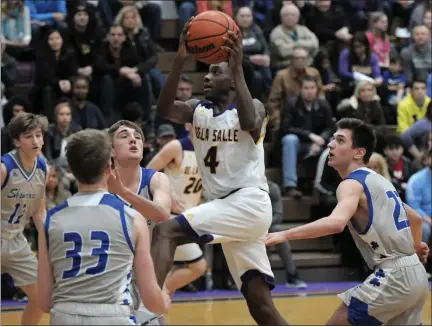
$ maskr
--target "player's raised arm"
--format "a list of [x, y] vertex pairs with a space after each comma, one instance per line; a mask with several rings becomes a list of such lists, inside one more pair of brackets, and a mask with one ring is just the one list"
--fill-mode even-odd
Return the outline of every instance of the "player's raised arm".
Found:
[[143, 217], [138, 213], [134, 220], [134, 228], [136, 241], [135, 244], [135, 250], [134, 265], [135, 273], [141, 299], [147, 309], [155, 313], [167, 313], [170, 307], [170, 298], [166, 293], [162, 291], [157, 282], [153, 263], [150, 251], [150, 244], [148, 228]]
[[236, 108], [239, 116], [240, 126], [242, 130], [251, 132], [258, 131], [258, 136], [261, 129], [262, 124], [266, 114], [263, 104], [258, 99], [253, 99], [250, 93], [245, 80], [243, 70], [243, 47], [241, 37], [231, 31], [228, 31], [230, 38], [224, 38], [226, 42], [226, 46], [221, 47], [225, 50], [230, 52], [229, 64], [232, 71], [235, 85], [236, 97]]
[[179, 83], [184, 63], [188, 55], [184, 40], [188, 32], [189, 23], [193, 16], [186, 25], [180, 37], [179, 48], [173, 63], [171, 72], [169, 74], [160, 93], [157, 105], [157, 111], [159, 115], [179, 124], [183, 124], [192, 120], [193, 115], [193, 111], [199, 101], [196, 99], [192, 99], [185, 102], [175, 100], [177, 88]]
[[162, 148], [151, 160], [148, 164], [146, 168], [152, 169], [158, 171], [160, 171], [165, 168], [178, 157], [182, 155], [182, 148], [180, 142], [177, 140], [172, 140], [164, 146]]
[[38, 232], [38, 271], [37, 275], [40, 307], [44, 312], [49, 313], [53, 305], [52, 295], [52, 291], [54, 282], [53, 273], [51, 263], [49, 262], [47, 241], [45, 231], [43, 227]]
[[342, 232], [347, 224], [354, 214], [358, 206], [363, 189], [361, 184], [353, 180], [344, 180], [338, 187], [337, 192], [338, 204], [329, 216], [320, 219], [314, 222], [285, 231], [268, 234], [266, 244], [268, 246], [274, 245], [282, 242], [286, 240], [303, 239], [316, 238]]

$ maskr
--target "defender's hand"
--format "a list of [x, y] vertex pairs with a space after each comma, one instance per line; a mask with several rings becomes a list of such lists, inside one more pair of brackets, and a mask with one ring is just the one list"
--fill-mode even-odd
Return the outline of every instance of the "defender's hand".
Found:
[[429, 248], [427, 244], [423, 242], [421, 242], [419, 246], [415, 249], [417, 254], [419, 258], [422, 263], [426, 263], [428, 258], [429, 252]]
[[283, 232], [278, 232], [274, 233], [268, 233], [266, 236], [265, 246], [272, 246], [283, 242], [286, 241]]
[[187, 51], [185, 43], [185, 40], [188, 36], [188, 32], [191, 22], [194, 17], [195, 16], [192, 16], [185, 25], [181, 34], [179, 43], [178, 54], [183, 58], [185, 58], [189, 56], [189, 54]]
[[116, 168], [112, 170], [107, 182], [108, 186], [108, 191], [111, 193], [121, 196], [125, 193], [126, 189], [126, 188], [123, 184], [120, 178], [120, 175], [117, 168]]
[[229, 63], [232, 70], [233, 69], [241, 67], [242, 67], [243, 55], [243, 48], [242, 39], [239, 30], [238, 34], [234, 32], [228, 30], [229, 38], [225, 37], [222, 38], [225, 40], [225, 46], [220, 47], [226, 51], [230, 53]]

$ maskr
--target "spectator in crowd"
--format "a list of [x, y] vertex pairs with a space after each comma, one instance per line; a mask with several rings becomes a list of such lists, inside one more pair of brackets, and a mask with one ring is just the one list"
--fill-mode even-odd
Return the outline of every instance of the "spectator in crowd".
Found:
[[404, 28], [408, 29], [411, 15], [413, 11], [415, 5], [413, 1], [405, 0], [397, 0], [393, 2], [391, 10], [390, 24], [391, 28], [391, 34], [394, 35], [397, 28]]
[[23, 97], [19, 96], [14, 96], [5, 104], [2, 110], [3, 114], [3, 118], [5, 126], [1, 130], [1, 153], [2, 155], [14, 149], [15, 145], [13, 140], [9, 133], [8, 125], [12, 118], [24, 112], [32, 112], [31, 106], [27, 99]]
[[113, 25], [110, 28], [106, 42], [102, 46], [95, 68], [95, 75], [103, 76], [102, 97], [104, 100], [102, 107], [104, 111], [104, 116], [111, 122], [116, 121], [121, 115], [120, 110], [114, 108], [124, 108], [127, 103], [131, 101], [137, 101], [143, 107], [143, 119], [148, 120], [150, 113], [149, 84], [147, 79], [143, 79], [140, 74], [140, 58], [135, 49], [130, 43], [125, 41], [126, 37], [123, 27], [119, 25]]
[[77, 71], [79, 75], [86, 76], [90, 81], [90, 98], [99, 101], [97, 97], [99, 94], [98, 90], [101, 84], [101, 81], [93, 76], [94, 68], [100, 48], [103, 37], [97, 23], [94, 13], [89, 10], [89, 6], [84, 2], [74, 6], [69, 19], [67, 38], [67, 43], [71, 45], [75, 52], [77, 57], [78, 71]]
[[431, 72], [428, 76], [427, 83], [427, 96], [430, 98], [432, 98], [432, 74]]
[[373, 12], [380, 11], [389, 12], [390, 8], [390, 4], [388, 0], [370, 0], [366, 1], [362, 0], [349, 0], [341, 2], [345, 5], [345, 10], [350, 18], [351, 22], [351, 28], [354, 32], [359, 31], [363, 31], [367, 29], [368, 18], [369, 14]]
[[404, 150], [403, 141], [399, 136], [391, 135], [386, 138], [386, 143], [384, 147], [384, 151], [386, 158], [387, 163], [392, 182], [402, 199], [404, 200], [405, 198], [406, 182], [407, 184], [409, 178], [412, 174], [412, 168], [411, 163], [407, 157], [403, 156]]
[[184, 27], [184, 26], [191, 17], [196, 15], [196, 1], [194, 0], [176, 0], [177, 9], [179, 17], [180, 23], [179, 30], [182, 31]]
[[426, 94], [426, 82], [423, 80], [414, 80], [412, 84], [411, 92], [406, 96], [404, 100], [399, 103], [397, 111], [398, 117], [398, 126], [397, 130], [399, 134], [403, 133], [413, 124], [425, 116], [428, 106], [431, 100]]
[[420, 161], [423, 157], [425, 149], [427, 153], [427, 147], [422, 146], [428, 143], [423, 141], [427, 138], [429, 134], [432, 134], [432, 101], [429, 101], [424, 118], [418, 120], [402, 133], [401, 137], [408, 152], [412, 155], [415, 160]]
[[247, 0], [233, 0], [232, 3], [234, 9], [238, 9], [238, 8], [247, 6], [251, 8], [253, 12], [253, 18], [256, 24], [258, 24], [262, 30], [266, 30], [267, 32], [267, 27], [271, 25], [271, 12], [274, 7], [274, 1], [270, 0], [253, 0], [255, 1]]
[[423, 24], [429, 29], [430, 33], [432, 33], [432, 9], [428, 9], [424, 14]]
[[11, 56], [5, 52], [7, 46], [2, 37], [0, 41], [1, 51], [1, 82], [3, 86], [4, 84], [5, 89], [6, 97], [9, 97], [11, 93], [11, 89], [15, 83], [17, 75], [17, 61]]
[[12, 56], [18, 59], [21, 59], [23, 54], [30, 51], [29, 46], [31, 39], [31, 35], [30, 12], [28, 7], [24, 5], [24, 0], [7, 0], [2, 3], [2, 14], [1, 23], [2, 25], [1, 32], [4, 38], [3, 42], [8, 45], [7, 52]]
[[149, 163], [155, 154], [159, 152], [160, 149], [164, 146], [171, 141], [176, 139], [176, 135], [174, 127], [170, 124], [163, 124], [158, 127], [156, 134], [156, 143], [152, 149], [153, 151], [149, 152], [143, 159], [142, 163], [145, 167]]
[[41, 37], [43, 28], [47, 28], [49, 29], [56, 28], [62, 30], [64, 30], [67, 26], [65, 21], [67, 12], [66, 7], [66, 0], [58, 0], [54, 1], [46, 0], [40, 0], [36, 1], [32, 0], [25, 0], [25, 5], [29, 8], [30, 12], [31, 23], [32, 31], [32, 36], [35, 40], [39, 40]]
[[213, 10], [217, 10], [223, 12], [228, 15], [232, 17], [233, 15], [232, 1], [230, 0], [201, 0], [197, 2], [197, 12], [198, 14], [206, 11]]
[[63, 159], [65, 159], [65, 149], [68, 137], [72, 134], [82, 129], [79, 125], [72, 121], [72, 109], [68, 99], [64, 98], [59, 100], [59, 102], [55, 108], [56, 122], [50, 124], [47, 133], [45, 134], [44, 147], [44, 154], [50, 163], [58, 164]]
[[252, 96], [261, 100], [266, 99], [270, 91], [272, 80], [270, 65], [270, 53], [268, 45], [261, 28], [253, 22], [253, 14], [251, 8], [247, 7], [241, 7], [236, 11], [235, 18], [236, 22], [239, 27], [242, 34], [243, 52], [244, 56], [247, 57], [254, 66], [254, 76], [251, 91]]
[[72, 194], [67, 190], [62, 182], [62, 177], [63, 173], [60, 167], [54, 165], [50, 167], [48, 174], [47, 182], [46, 187], [46, 210], [49, 210], [59, 205], [68, 199]]
[[288, 196], [299, 199], [303, 196], [302, 192], [297, 188], [297, 156], [309, 157], [318, 156], [322, 151], [332, 135], [334, 127], [332, 112], [327, 101], [318, 97], [319, 91], [319, 86], [317, 78], [312, 76], [305, 76], [301, 83], [301, 91], [299, 96], [288, 99], [283, 108], [281, 116], [282, 156], [282, 165], [284, 193]]
[[324, 92], [322, 89], [322, 83], [320, 73], [314, 68], [308, 66], [309, 54], [307, 50], [301, 46], [295, 46], [293, 50], [293, 63], [284, 69], [279, 71], [273, 81], [271, 92], [268, 101], [268, 112], [270, 116], [270, 124], [274, 130], [278, 130], [280, 126], [280, 112], [287, 98], [298, 96], [300, 92], [302, 80], [306, 75], [316, 77], [319, 91], [320, 90], [319, 96], [323, 98], [325, 97]]
[[34, 97], [33, 102], [42, 107], [39, 113], [43, 113], [50, 121], [54, 121], [54, 104], [57, 99], [63, 96], [69, 96], [71, 91], [71, 85], [70, 78], [76, 75], [78, 69], [75, 52], [71, 49], [63, 42], [63, 38], [58, 30], [51, 30], [46, 34], [46, 38], [43, 44], [36, 52], [35, 81], [32, 93]]
[[[300, 279], [297, 270], [296, 266], [293, 260], [292, 254], [289, 242], [285, 241], [275, 246], [277, 252], [282, 261], [285, 272], [286, 284], [287, 287], [290, 288], [302, 289], [307, 288], [307, 284]], [[279, 186], [275, 183], [269, 180], [268, 179], [269, 193], [270, 197], [272, 206], [272, 222], [268, 232], [278, 232], [284, 230], [281, 226], [284, 219], [284, 215], [283, 204], [282, 198]]]
[[355, 82], [360, 79], [356, 74], [360, 73], [373, 79], [376, 85], [381, 85], [383, 81], [381, 74], [377, 56], [371, 51], [369, 42], [364, 32], [356, 32], [351, 42], [349, 48], [342, 51], [339, 57], [339, 73], [341, 78], [342, 92], [342, 97], [346, 97], [351, 94], [355, 86]]
[[416, 4], [412, 12], [410, 17], [409, 26], [411, 30], [415, 28], [417, 26], [424, 24], [424, 19], [426, 12], [431, 10], [432, 5], [431, 5], [430, 1], [426, 0], [421, 0], [421, 2]]
[[402, 100], [405, 94], [406, 78], [405, 73], [404, 75], [401, 59], [399, 55], [392, 55], [390, 58], [390, 64], [388, 69], [383, 72], [383, 92], [384, 99], [381, 99], [382, 104], [383, 103], [386, 120], [388, 124], [397, 124], [397, 106]]
[[318, 51], [319, 46], [319, 42], [316, 36], [305, 26], [299, 25], [300, 11], [293, 3], [283, 6], [280, 12], [281, 18], [281, 24], [275, 27], [272, 31], [270, 35], [271, 65], [275, 72], [288, 66], [291, 62], [293, 58], [295, 45], [300, 45], [308, 51], [309, 55], [309, 60], [312, 60]]
[[387, 180], [391, 181], [391, 178], [389, 172], [387, 163], [384, 157], [380, 154], [376, 152], [374, 152], [371, 156], [368, 162], [367, 167], [386, 178]]
[[406, 193], [407, 204], [421, 215], [423, 220], [423, 227], [422, 242], [428, 243], [430, 239], [432, 220], [431, 218], [432, 212], [432, 150], [424, 155], [424, 160], [425, 168], [412, 175], [408, 182]]
[[383, 125], [386, 123], [381, 105], [380, 100], [376, 92], [376, 88], [373, 82], [365, 81], [360, 81], [357, 85], [352, 96], [350, 98], [342, 100], [337, 109], [337, 119], [346, 118], [357, 118], [362, 120], [369, 124], [376, 125]]
[[367, 33], [366, 31], [366, 36], [369, 42], [370, 48], [373, 53], [377, 56], [379, 65], [381, 68], [388, 68], [390, 59], [390, 41], [389, 36], [387, 32], [388, 28], [388, 19], [387, 15], [383, 12], [374, 12], [370, 14], [369, 29]]
[[87, 77], [83, 76], [78, 76], [73, 78], [72, 83], [72, 118], [76, 124], [81, 126], [84, 129], [88, 128], [97, 129], [101, 130], [107, 127], [107, 125], [103, 115], [100, 109], [93, 103], [87, 100], [89, 89], [89, 81]]
[[404, 65], [404, 72], [406, 75], [408, 87], [412, 85], [413, 80], [423, 79], [427, 80], [428, 74], [432, 73], [432, 56], [431, 37], [429, 29], [424, 24], [414, 27], [413, 34], [414, 43], [403, 49], [401, 53]]
[[342, 180], [340, 176], [337, 171], [328, 165], [328, 156], [330, 149], [327, 148], [322, 152], [318, 161], [314, 184], [314, 188], [318, 191], [320, 208], [326, 212], [322, 215], [330, 214], [337, 204], [336, 191], [339, 184]]

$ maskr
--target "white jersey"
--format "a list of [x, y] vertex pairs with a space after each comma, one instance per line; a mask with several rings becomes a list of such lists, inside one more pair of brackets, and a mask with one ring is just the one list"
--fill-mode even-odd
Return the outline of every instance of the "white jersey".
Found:
[[186, 137], [178, 140], [182, 147], [182, 163], [180, 169], [165, 168], [164, 172], [168, 177], [174, 190], [185, 202], [185, 209], [189, 209], [200, 204], [202, 193], [202, 182], [192, 142], [189, 137]]
[[205, 197], [209, 199], [221, 198], [239, 189], [249, 187], [256, 187], [268, 191], [268, 186], [265, 174], [263, 139], [265, 134], [268, 118], [263, 122], [260, 139], [255, 144], [250, 132], [241, 130], [238, 114], [234, 104], [229, 107], [221, 114], [214, 114], [213, 109], [213, 103], [209, 101], [201, 101], [194, 110], [193, 121], [194, 134], [193, 141], [197, 162], [200, 169]]
[[349, 224], [349, 229], [358, 248], [362, 254], [366, 262], [371, 269], [388, 259], [394, 259], [400, 257], [409, 256], [415, 254], [414, 243], [409, 225], [408, 217], [401, 199], [392, 183], [382, 176], [367, 168], [361, 168], [352, 172], [347, 178], [356, 180], [362, 184], [367, 199], [369, 215], [368, 219], [368, 223], [365, 230], [360, 230], [352, 219]]

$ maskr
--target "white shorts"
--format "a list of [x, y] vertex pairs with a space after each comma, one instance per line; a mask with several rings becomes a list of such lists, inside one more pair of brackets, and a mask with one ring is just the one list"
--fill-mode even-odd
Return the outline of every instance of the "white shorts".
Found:
[[25, 286], [35, 284], [37, 281], [37, 260], [24, 234], [22, 232], [10, 239], [4, 239], [2, 236], [1, 245], [1, 272], [9, 274], [12, 278], [15, 286]]
[[198, 239], [200, 243], [221, 243], [231, 274], [237, 286], [241, 290], [242, 285], [257, 271], [263, 274], [270, 287], [274, 287], [274, 277], [267, 254], [264, 241], [272, 220], [272, 210], [270, 198], [268, 193], [258, 188], [247, 187], [239, 190], [223, 198], [208, 202], [187, 210], [181, 215], [176, 218], [186, 233]]
[[421, 316], [422, 310], [427, 298], [428, 290], [428, 281], [425, 269], [419, 260], [416, 254], [400, 258], [386, 262], [378, 267], [363, 283], [338, 295], [348, 307], [348, 320], [353, 325], [418, 325], [422, 323]]

